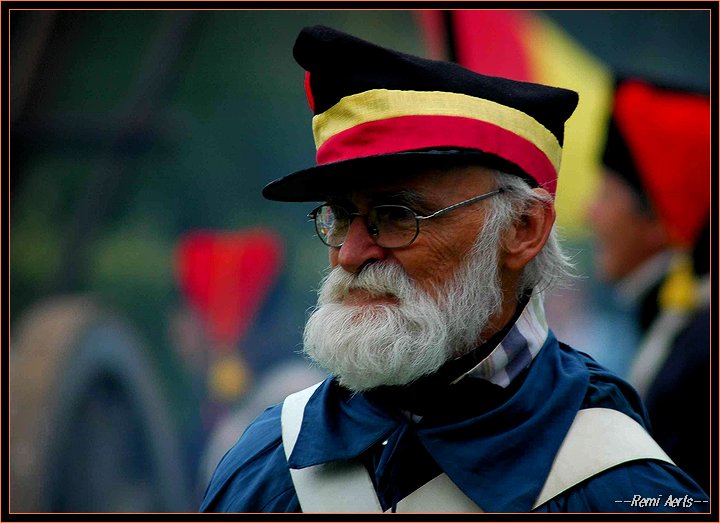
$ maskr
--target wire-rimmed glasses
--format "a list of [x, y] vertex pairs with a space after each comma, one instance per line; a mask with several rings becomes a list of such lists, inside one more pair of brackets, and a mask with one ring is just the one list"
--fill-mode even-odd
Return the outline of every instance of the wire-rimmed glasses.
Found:
[[345, 241], [351, 224], [355, 216], [364, 218], [368, 232], [379, 246], [390, 249], [407, 247], [413, 243], [419, 234], [421, 221], [434, 218], [461, 207], [475, 203], [503, 192], [503, 187], [494, 190], [444, 208], [426, 216], [417, 215], [412, 209], [401, 205], [379, 205], [373, 207], [366, 213], [351, 212], [339, 205], [327, 203], [321, 205], [309, 212], [308, 217], [314, 221], [317, 234], [321, 241], [327, 246], [337, 248], [341, 247]]

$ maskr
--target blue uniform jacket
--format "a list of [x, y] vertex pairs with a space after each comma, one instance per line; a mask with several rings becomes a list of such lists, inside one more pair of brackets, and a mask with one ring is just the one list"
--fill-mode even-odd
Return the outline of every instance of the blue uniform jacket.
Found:
[[[633, 388], [585, 355], [559, 343], [551, 332], [532, 364], [506, 389], [482, 379], [467, 377], [452, 385], [440, 383], [433, 377], [404, 388], [394, 387], [353, 395], [329, 377], [308, 401], [298, 440], [289, 461], [296, 469], [333, 460], [360, 459], [367, 465], [384, 510], [392, 509], [397, 502], [443, 470], [459, 488], [486, 512], [529, 512], [544, 483], [554, 457], [578, 409], [592, 407], [612, 408], [627, 414], [647, 427], [645, 411]], [[258, 417], [221, 461], [206, 491], [200, 510], [212, 512], [300, 512], [281, 441], [280, 405], [275, 405]], [[683, 471], [667, 463], [644, 460], [623, 464], [587, 480], [535, 509], [540, 512], [709, 512], [708, 497]], [[408, 416], [402, 411], [409, 411], [420, 416]]]

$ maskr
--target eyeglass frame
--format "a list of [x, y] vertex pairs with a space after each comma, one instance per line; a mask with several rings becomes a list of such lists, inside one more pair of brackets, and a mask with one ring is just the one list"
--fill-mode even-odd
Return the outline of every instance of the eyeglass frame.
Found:
[[[386, 247], [378, 243], [376, 238], [380, 231], [374, 233], [370, 230], [370, 226], [365, 219], [365, 224], [369, 234], [380, 247], [387, 249], [392, 249], [405, 248], [411, 245], [418, 238], [420, 231], [420, 222], [440, 216], [454, 210], [483, 200], [506, 191], [503, 186], [488, 192], [457, 203], [444, 208], [425, 216], [419, 215], [413, 210], [407, 206], [390, 204], [373, 206], [367, 213], [348, 212], [344, 207], [337, 205], [347, 212], [349, 218], [348, 227], [352, 222], [355, 217], [359, 217], [366, 218], [373, 209], [386, 207], [403, 208], [409, 211], [415, 219], [416, 227], [416, 231], [413, 237], [405, 244], [393, 247]], [[327, 202], [318, 206], [308, 213], [307, 217], [314, 222], [316, 233], [323, 244], [332, 248], [341, 248], [345, 242], [344, 241], [338, 245], [332, 245], [326, 242], [318, 230], [317, 218], [318, 212], [322, 207], [333, 205]]]

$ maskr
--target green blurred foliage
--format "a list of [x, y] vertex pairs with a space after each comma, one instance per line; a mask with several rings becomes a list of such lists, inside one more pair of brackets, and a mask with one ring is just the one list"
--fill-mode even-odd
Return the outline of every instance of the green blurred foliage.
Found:
[[[279, 232], [285, 244], [284, 275], [279, 283], [284, 312], [295, 310], [275, 326], [285, 333], [279, 350], [291, 355], [297, 344], [305, 310], [314, 302], [313, 292], [328, 258], [305, 218], [309, 205], [268, 202], [259, 195], [263, 186], [271, 180], [314, 163], [314, 148], [309, 127], [311, 115], [303, 89], [304, 71], [292, 60], [291, 47], [300, 27], [316, 23], [332, 25], [417, 54], [425, 52], [411, 11], [199, 11], [190, 13], [187, 30], [167, 33], [180, 13], [172, 11], [55, 11], [45, 45], [40, 51], [31, 45], [34, 30], [42, 25], [40, 12], [20, 11], [13, 13], [13, 62], [18, 68], [35, 53], [39, 59], [20, 115], [14, 118], [12, 214], [11, 290], [13, 319], [44, 297], [59, 292], [92, 292], [128, 316], [148, 340], [162, 362], [167, 359], [166, 319], [168, 311], [182, 303], [174, 268], [175, 247], [182, 235], [197, 229], [232, 230], [261, 226]], [[151, 61], [163, 45], [179, 52], [179, 60], [165, 71]], [[59, 273], [64, 266], [71, 267], [69, 280]], [[74, 251], [72, 237], [80, 237]]]

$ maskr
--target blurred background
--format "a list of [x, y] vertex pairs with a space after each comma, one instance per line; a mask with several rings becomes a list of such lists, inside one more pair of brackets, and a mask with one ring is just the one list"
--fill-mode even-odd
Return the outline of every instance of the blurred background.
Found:
[[259, 192], [267, 182], [315, 163], [302, 71], [290, 53], [297, 33], [305, 25], [326, 24], [398, 50], [429, 57], [455, 59], [479, 71], [573, 88], [580, 92], [580, 107], [569, 123], [557, 202], [561, 230], [583, 276], [572, 289], [549, 297], [548, 314], [557, 336], [621, 372], [627, 363], [626, 346], [607, 343], [611, 332], [626, 328], [629, 347], [633, 325], [592, 272], [593, 239], [583, 215], [595, 186], [613, 74], [636, 73], [703, 91], [709, 90], [710, 12], [706, 10], [572, 11], [455, 11], [459, 45], [447, 45], [446, 14], [426, 11], [148, 11], [10, 10], [11, 126], [11, 188], [10, 512], [65, 511], [195, 511], [213, 468], [250, 420], [267, 406], [323, 377], [298, 355], [305, 316], [327, 264], [327, 254], [305, 217], [312, 204], [282, 204], [263, 200]]

